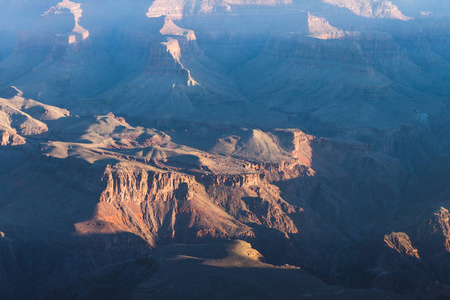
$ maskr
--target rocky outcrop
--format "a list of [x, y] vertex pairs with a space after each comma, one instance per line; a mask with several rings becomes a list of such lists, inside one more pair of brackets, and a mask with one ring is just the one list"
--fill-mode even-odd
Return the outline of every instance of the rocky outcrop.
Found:
[[[178, 63], [179, 67], [184, 71], [187, 76], [186, 86], [194, 86], [199, 84], [191, 77], [191, 73], [190, 70], [186, 69], [183, 65], [181, 61], [182, 57], [181, 56], [181, 51], [180, 46], [178, 40], [169, 38], [167, 42], [163, 43], [167, 50], [172, 56], [176, 63]], [[189, 41], [191, 37], [190, 37], [188, 33], [187, 40]]]
[[239, 174], [235, 175], [219, 174], [213, 174], [203, 175], [197, 176], [196, 180], [207, 187], [210, 186], [218, 186], [222, 185], [232, 187], [246, 187], [254, 185], [257, 185], [265, 178], [258, 173], [250, 173], [248, 174]]
[[[108, 167], [105, 172], [104, 179], [106, 186], [100, 197], [100, 202], [96, 219], [111, 222], [111, 227], [124, 228], [142, 236], [153, 246], [157, 241], [166, 239], [178, 241], [193, 241], [204, 238], [247, 237], [254, 236], [250, 228], [235, 220], [223, 210], [215, 205], [206, 193], [204, 187], [197, 182], [193, 176], [168, 172], [162, 172], [143, 169], [139, 167], [119, 166], [114, 168]], [[111, 219], [112, 210], [118, 210], [116, 218]], [[78, 228], [84, 228], [82, 224]]]
[[450, 222], [449, 224], [450, 216], [449, 212], [445, 207], [440, 207], [431, 217], [427, 216], [417, 230], [417, 238], [420, 246], [419, 248], [422, 253], [422, 257], [428, 261], [436, 273], [438, 281], [446, 283], [450, 281], [450, 274], [446, 266], [450, 261]]
[[33, 118], [42, 121], [50, 121], [57, 120], [61, 118], [69, 116], [71, 114], [68, 110], [61, 108], [40, 103], [31, 99], [25, 98], [22, 91], [12, 85], [11, 87], [5, 88], [0, 95], [0, 104], [4, 106], [9, 106], [29, 115]]
[[308, 25], [310, 36], [314, 38], [327, 40], [330, 39], [337, 39], [342, 38], [348, 34], [348, 33], [344, 31], [330, 25], [328, 21], [324, 18], [315, 16], [309, 13], [308, 14]]
[[413, 294], [419, 290], [425, 288], [433, 279], [433, 275], [431, 271], [419, 256], [419, 250], [412, 243], [408, 235], [402, 232], [395, 232], [385, 235], [381, 239], [368, 241], [359, 247], [352, 255], [347, 266], [350, 269], [348, 274], [353, 274], [351, 280], [356, 280], [360, 286], [375, 286], [380, 289], [396, 291]]
[[41, 135], [48, 132], [48, 125], [42, 121], [50, 121], [65, 117], [70, 114], [67, 110], [43, 104], [23, 97], [23, 93], [15, 87], [10, 87], [3, 90], [1, 96], [9, 98], [0, 98], [0, 132], [1, 138], [0, 142], [1, 146], [16, 146], [26, 144], [26, 136], [34, 136]]
[[0, 104], [0, 130], [2, 133], [2, 145], [19, 145], [25, 143], [25, 138], [21, 136], [39, 135], [44, 133], [48, 131], [47, 125], [38, 120], [34, 119], [29, 115], [18, 110], [10, 106]]
[[292, 0], [262, 0], [226, 1], [206, 1], [166, 0], [156, 0], [150, 7], [146, 15], [150, 18], [157, 18], [162, 16], [174, 20], [182, 19], [184, 15], [199, 13], [201, 14], [210, 13], [215, 10], [220, 9], [227, 11], [231, 11], [233, 6], [247, 6], [252, 5], [271, 6], [292, 4]]
[[69, 34], [68, 40], [69, 44], [73, 44], [86, 39], [89, 37], [89, 31], [84, 28], [80, 25], [80, 20], [82, 16], [83, 11], [80, 3], [76, 3], [68, 0], [63, 0], [63, 1], [52, 7], [46, 12], [45, 11], [44, 16], [57, 15], [64, 13], [64, 10], [68, 10], [73, 16], [75, 25], [70, 36]]
[[364, 66], [366, 63], [357, 45], [350, 45], [344, 50], [341, 43], [337, 42], [331, 43], [332, 42], [317, 41], [309, 39], [305, 39], [300, 36], [295, 36], [283, 34], [273, 34], [267, 44], [267, 47], [262, 54], [267, 57], [283, 61], [287, 60], [291, 62], [303, 63], [315, 63], [319, 61], [350, 63], [355, 67], [359, 65]]
[[428, 247], [432, 247], [442, 253], [449, 252], [450, 254], [450, 215], [449, 211], [445, 207], [441, 207], [438, 211], [434, 213], [433, 217], [425, 221], [423, 225], [419, 229], [419, 238], [422, 243]]
[[148, 18], [158, 18], [164, 16], [169, 18], [173, 20], [181, 19], [183, 16], [183, 12], [185, 1], [181, 0], [172, 1], [168, 0], [160, 0], [153, 2], [146, 14]]
[[394, 232], [392, 233], [384, 236], [384, 241], [388, 247], [392, 248], [393, 249], [399, 253], [403, 255], [414, 257], [418, 259], [420, 259], [419, 254], [417, 249], [412, 246], [409, 236], [402, 232]]
[[7, 146], [9, 145], [13, 146], [22, 145], [26, 143], [26, 142], [25, 138], [17, 134], [13, 131], [1, 131], [0, 129], [0, 136], [1, 134], [0, 141], [0, 145], [3, 146]]
[[396, 5], [389, 1], [375, 0], [324, 0], [324, 2], [341, 7], [347, 8], [353, 12], [357, 15], [369, 18], [381, 18], [396, 19], [406, 21], [410, 19], [410, 18], [402, 14]]
[[167, 17], [165, 19], [163, 28], [161, 28], [160, 33], [163, 35], [185, 36], [188, 41], [192, 41], [197, 39], [196, 38], [194, 31], [181, 28], [175, 24], [173, 20]]

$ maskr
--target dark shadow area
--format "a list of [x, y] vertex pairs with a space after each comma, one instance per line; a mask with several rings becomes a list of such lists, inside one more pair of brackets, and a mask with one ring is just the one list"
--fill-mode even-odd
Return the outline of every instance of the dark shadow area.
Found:
[[[343, 288], [326, 286], [319, 280], [298, 269], [287, 267], [281, 268], [262, 263], [248, 256], [246, 252], [250, 250], [245, 243], [236, 241], [224, 241], [193, 245], [176, 245], [161, 247], [151, 251], [150, 255], [145, 258], [105, 267], [95, 271], [83, 284], [65, 288], [54, 294], [50, 299], [57, 299], [58, 295], [69, 295], [68, 299], [107, 299], [107, 295], [112, 295], [110, 289], [115, 290], [117, 295], [121, 295], [122, 299], [204, 299], [208, 298], [221, 299], [297, 299], [313, 297], [317, 299], [397, 299], [393, 294], [377, 291], [341, 290]], [[121, 277], [124, 281], [118, 287], [113, 285]], [[128, 278], [123, 276], [129, 274]]]

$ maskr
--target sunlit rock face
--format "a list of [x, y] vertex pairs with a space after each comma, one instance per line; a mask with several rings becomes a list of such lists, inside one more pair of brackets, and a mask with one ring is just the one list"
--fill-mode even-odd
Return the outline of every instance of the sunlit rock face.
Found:
[[343, 38], [346, 34], [344, 31], [330, 25], [328, 21], [324, 18], [317, 17], [308, 13], [308, 25], [310, 36], [319, 39], [336, 39]]
[[345, 8], [350, 10], [357, 15], [368, 18], [379, 18], [396, 19], [406, 21], [410, 19], [410, 18], [402, 14], [396, 5], [389, 1], [373, 0], [324, 0], [325, 3], [328, 3], [336, 6]]
[[223, 11], [232, 12], [234, 7], [245, 6], [267, 6], [288, 5], [292, 4], [292, 0], [247, 0], [241, 1], [237, 0], [235, 1], [196, 1], [176, 0], [174, 1], [170, 0], [155, 0], [150, 7], [146, 15], [150, 18], [156, 18], [164, 16], [173, 20], [182, 19], [185, 14], [207, 14], [216, 11]]
[[405, 233], [392, 233], [388, 235], [385, 235], [384, 240], [384, 241], [388, 247], [398, 252], [398, 253], [413, 257], [419, 259], [420, 259], [420, 257], [417, 249], [412, 246], [410, 239]]
[[80, 20], [82, 16], [83, 11], [80, 3], [76, 3], [68, 0], [64, 0], [48, 10], [48, 11], [44, 13], [44, 16], [65, 14], [65, 11], [69, 11], [73, 16], [75, 25], [71, 32], [72, 33], [69, 37], [69, 43], [72, 44], [77, 42], [77, 39], [86, 40], [89, 36], [89, 31], [80, 26]]
[[187, 294], [198, 299], [289, 299], [293, 298], [342, 299], [443, 299], [450, 294], [449, 258], [450, 110], [450, 14], [443, 0], [341, 1], [122, 1], [37, 1], [2, 1], [0, 13], [0, 210], [0, 299], [122, 298], [153, 299], [183, 298]]

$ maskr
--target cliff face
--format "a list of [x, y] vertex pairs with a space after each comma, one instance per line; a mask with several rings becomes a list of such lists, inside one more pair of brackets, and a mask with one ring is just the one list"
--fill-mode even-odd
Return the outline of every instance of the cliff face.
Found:
[[[100, 197], [96, 220], [111, 221], [112, 209], [120, 210], [113, 214], [118, 216], [111, 225], [126, 228], [137, 234], [143, 234], [153, 246], [158, 241], [168, 240], [190, 242], [206, 238], [229, 238], [254, 239], [255, 235], [252, 228], [245, 224], [256, 224], [275, 229], [288, 234], [296, 234], [300, 231], [296, 226], [303, 226], [302, 219], [303, 209], [290, 205], [281, 198], [279, 188], [269, 183], [262, 175], [256, 174], [223, 175], [217, 174], [195, 176], [171, 172], [150, 171], [137, 167], [119, 166], [113, 168], [107, 167], [103, 180], [107, 185]], [[83, 228], [79, 223], [76, 228]]]
[[444, 266], [449, 260], [450, 247], [449, 231], [449, 213], [447, 209], [443, 207], [441, 207], [432, 214], [427, 215], [423, 220], [423, 222], [417, 230], [417, 238], [419, 245], [420, 245], [425, 257], [429, 260], [433, 268], [439, 277], [439, 281], [446, 282], [448, 279], [450, 274]]
[[193, 242], [198, 239], [211, 238], [245, 238], [253, 235], [249, 227], [235, 220], [224, 211], [215, 205], [206, 193], [204, 187], [197, 182], [193, 176], [186, 175], [169, 172], [165, 173], [147, 171], [143, 169], [118, 166], [116, 169], [107, 168], [103, 179], [106, 183], [106, 189], [102, 192], [96, 218], [108, 221], [112, 209], [118, 209], [116, 223], [112, 226], [121, 226], [142, 235], [154, 246], [157, 241], [165, 240], [183, 242]]

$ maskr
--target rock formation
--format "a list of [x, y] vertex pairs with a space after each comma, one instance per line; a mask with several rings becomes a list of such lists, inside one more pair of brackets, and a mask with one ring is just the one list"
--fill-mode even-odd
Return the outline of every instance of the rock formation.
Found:
[[83, 11], [80, 3], [76, 3], [68, 0], [64, 0], [55, 6], [54, 6], [44, 13], [44, 17], [53, 14], [57, 15], [63, 13], [63, 10], [69, 10], [72, 15], [73, 15], [74, 19], [75, 25], [72, 31], [73, 34], [70, 35], [68, 39], [69, 44], [73, 44], [80, 40], [86, 40], [89, 36], [89, 31], [84, 28], [80, 26], [80, 20], [82, 16]]
[[320, 39], [338, 39], [343, 37], [347, 34], [342, 30], [340, 30], [330, 25], [328, 21], [324, 18], [317, 17], [308, 13], [308, 25], [311, 38], [312, 37]]
[[353, 12], [357, 15], [369, 18], [383, 18], [396, 19], [406, 21], [410, 19], [410, 18], [402, 14], [396, 5], [389, 1], [371, 0], [324, 0], [324, 2], [341, 7], [347, 8]]

